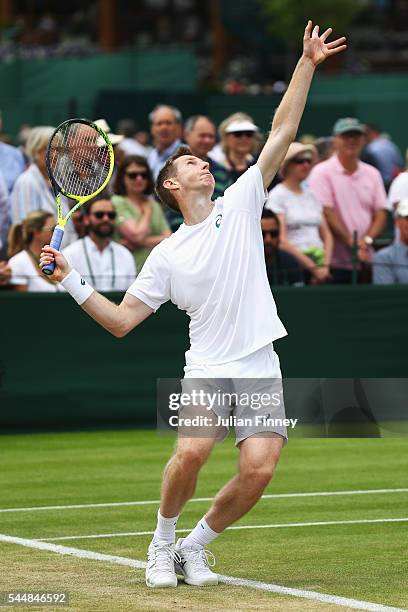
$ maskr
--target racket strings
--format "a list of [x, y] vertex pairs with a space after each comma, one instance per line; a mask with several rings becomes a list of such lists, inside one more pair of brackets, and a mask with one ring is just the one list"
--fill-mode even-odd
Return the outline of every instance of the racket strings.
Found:
[[92, 127], [78, 122], [64, 125], [54, 136], [50, 146], [50, 164], [53, 175], [57, 183], [65, 192], [76, 196], [85, 197], [91, 195], [101, 187], [107, 178], [110, 170], [111, 160], [110, 148], [98, 131]]

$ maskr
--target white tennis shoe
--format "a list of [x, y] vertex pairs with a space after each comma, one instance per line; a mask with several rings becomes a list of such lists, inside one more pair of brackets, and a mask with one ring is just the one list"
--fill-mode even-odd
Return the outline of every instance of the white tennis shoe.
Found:
[[148, 562], [146, 570], [146, 585], [152, 588], [164, 588], [177, 586], [177, 578], [175, 570], [175, 561], [179, 561], [180, 557], [175, 551], [175, 547], [173, 543], [169, 544], [161, 541], [152, 541], [148, 550]]
[[177, 574], [183, 575], [187, 584], [197, 586], [218, 585], [218, 575], [209, 569], [215, 565], [215, 557], [211, 552], [198, 545], [190, 547], [183, 546], [184, 539], [179, 539], [176, 544], [175, 548], [175, 552], [179, 557], [180, 561], [175, 561], [175, 570]]

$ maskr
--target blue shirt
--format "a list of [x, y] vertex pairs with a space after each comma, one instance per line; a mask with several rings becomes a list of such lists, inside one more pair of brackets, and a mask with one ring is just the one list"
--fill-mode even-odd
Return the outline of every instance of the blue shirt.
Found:
[[154, 179], [156, 180], [160, 171], [169, 157], [174, 154], [181, 144], [182, 144], [180, 139], [175, 140], [169, 147], [160, 153], [155, 147], [149, 154], [148, 159], [148, 163], [153, 174]]
[[408, 284], [408, 245], [401, 242], [397, 242], [387, 247], [382, 249], [375, 254], [373, 262], [373, 280], [374, 284]]
[[397, 146], [389, 139], [382, 137], [377, 138], [367, 145], [367, 151], [374, 156], [376, 162], [376, 166], [379, 170], [382, 176], [384, 182], [387, 186], [403, 167], [403, 160], [400, 152]]
[[10, 193], [18, 176], [25, 170], [26, 164], [23, 155], [20, 150], [13, 146], [0, 142], [0, 171], [6, 183], [9, 193]]

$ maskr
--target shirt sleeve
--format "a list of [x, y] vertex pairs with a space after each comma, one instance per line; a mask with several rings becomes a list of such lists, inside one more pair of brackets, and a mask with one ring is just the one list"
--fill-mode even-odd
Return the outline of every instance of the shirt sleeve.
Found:
[[380, 251], [375, 254], [373, 261], [373, 283], [376, 285], [382, 285], [393, 284], [397, 282], [395, 276], [394, 272], [394, 268], [391, 261], [389, 261], [385, 252]]
[[166, 257], [160, 244], [151, 251], [151, 252], [143, 266], [142, 270], [130, 287], [127, 292], [136, 297], [146, 304], [156, 312], [162, 304], [170, 299], [170, 268]]
[[334, 205], [334, 195], [330, 181], [330, 180], [327, 174], [323, 169], [318, 166], [322, 165], [320, 164], [314, 168], [309, 176], [308, 183], [310, 189], [322, 206], [332, 208]]
[[243, 210], [251, 213], [260, 219], [263, 208], [268, 195], [264, 188], [262, 175], [258, 165], [256, 163], [242, 174], [235, 183], [226, 189], [223, 198], [223, 202], [224, 210], [228, 210], [228, 208], [232, 208], [236, 210]]
[[374, 191], [373, 196], [373, 209], [387, 209], [387, 197], [382, 178], [380, 172], [373, 168], [374, 172], [373, 173], [373, 187]]

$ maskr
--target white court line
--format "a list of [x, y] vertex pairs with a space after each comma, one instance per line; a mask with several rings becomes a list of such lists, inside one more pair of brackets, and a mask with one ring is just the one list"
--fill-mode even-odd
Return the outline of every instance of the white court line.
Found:
[[[369, 602], [300, 589], [286, 587], [264, 582], [238, 578], [230, 576], [218, 575], [220, 582], [236, 586], [251, 588], [301, 598], [347, 607], [358, 610], [363, 610], [371, 612], [407, 612], [402, 609]], [[25, 547], [53, 552], [58, 554], [99, 561], [103, 561], [126, 566], [142, 569], [146, 567], [146, 563], [141, 561], [124, 557], [108, 555], [80, 549], [73, 548], [27, 539], [0, 534], [0, 542], [21, 545]]]
[[[276, 528], [297, 527], [322, 526], [329, 525], [361, 524], [376, 523], [408, 522], [408, 517], [406, 518], [369, 519], [315, 522], [274, 524], [260, 525], [248, 525], [227, 527], [226, 530], [264, 529]], [[155, 531], [142, 531], [138, 532], [130, 532], [103, 534], [76, 536], [70, 536], [43, 538], [36, 539], [33, 541], [57, 541], [68, 540], [91, 539], [136, 536], [153, 535]], [[187, 533], [191, 532], [193, 528], [187, 529], [177, 529], [175, 533]]]
[[[134, 506], [143, 505], [156, 505], [160, 503], [160, 500], [139, 500], [137, 501], [100, 503], [65, 505], [56, 505], [33, 507], [28, 507], [6, 508], [0, 509], [0, 513], [58, 510], [91, 508], [106, 507]], [[307, 497], [334, 496], [349, 495], [379, 494], [408, 493], [408, 488], [391, 488], [389, 489], [355, 490], [294, 493], [270, 494], [263, 495], [261, 499], [269, 499]], [[203, 497], [199, 498], [192, 498], [188, 502], [209, 502], [213, 500], [213, 497]]]

